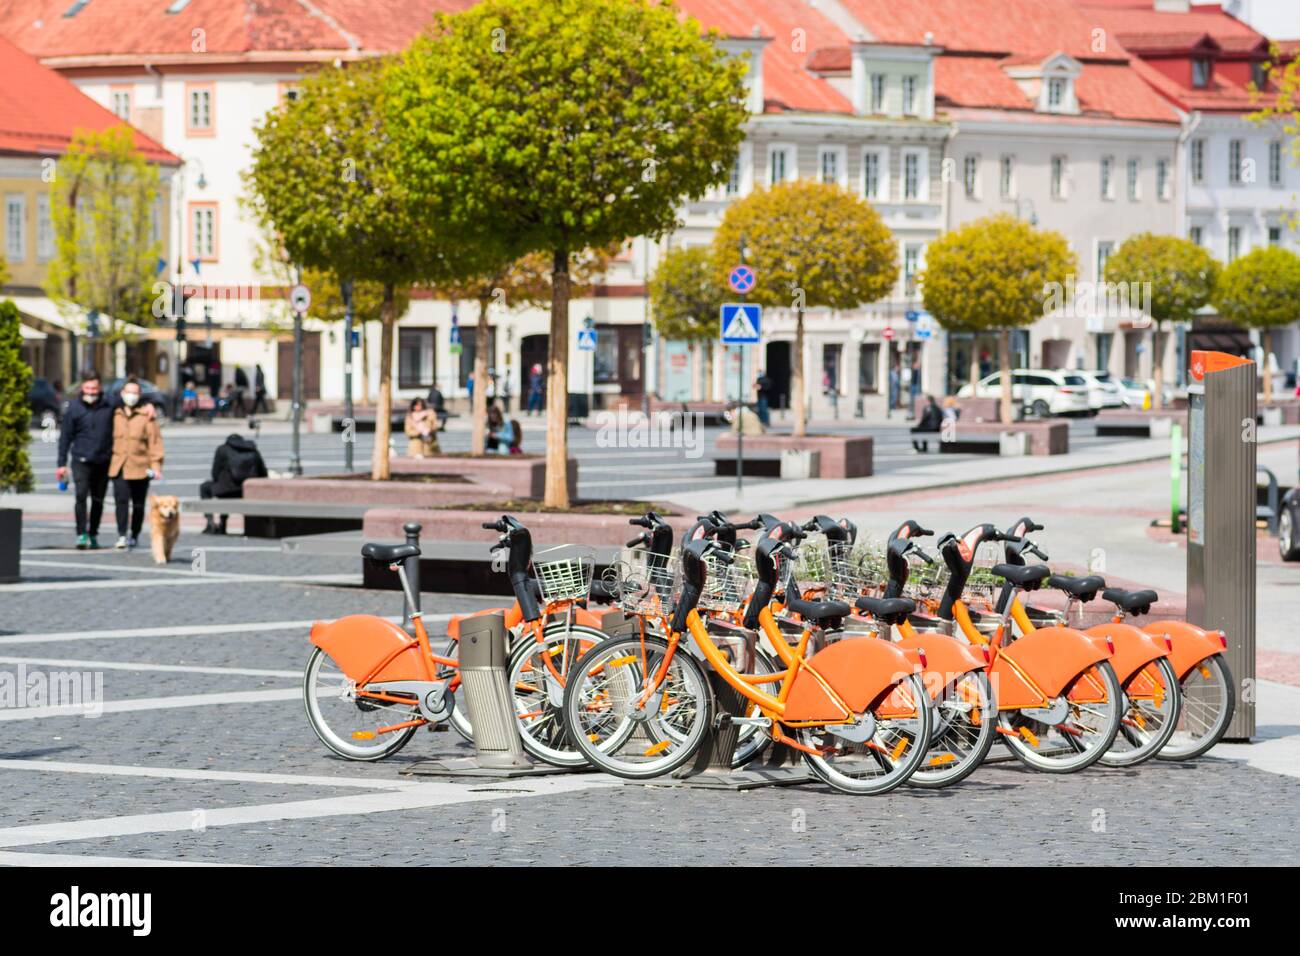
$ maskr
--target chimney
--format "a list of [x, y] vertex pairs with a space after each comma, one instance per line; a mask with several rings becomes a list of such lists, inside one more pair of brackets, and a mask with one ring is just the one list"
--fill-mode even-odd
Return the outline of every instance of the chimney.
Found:
[[867, 54], [866, 37], [860, 33], [858, 38], [851, 46], [851, 100], [854, 113], [860, 116], [867, 115], [870, 111], [869, 79], [866, 60]]
[[720, 40], [720, 46], [733, 56], [741, 58], [747, 62], [747, 70], [744, 82], [747, 93], [747, 100], [750, 114], [760, 114], [764, 112], [765, 101], [763, 75], [763, 51], [772, 38], [762, 36], [760, 26], [754, 25], [751, 38], [731, 37]]
[[1190, 13], [1191, 0], [1154, 0], [1154, 8], [1156, 12], [1178, 13], [1185, 14]]

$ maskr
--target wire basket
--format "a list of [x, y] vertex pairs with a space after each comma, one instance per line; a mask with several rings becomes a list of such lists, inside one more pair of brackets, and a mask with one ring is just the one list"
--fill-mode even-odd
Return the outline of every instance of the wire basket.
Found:
[[542, 602], [546, 604], [567, 601], [581, 600], [589, 594], [594, 568], [594, 549], [563, 545], [534, 553], [533, 568]]
[[680, 565], [676, 556], [657, 555], [644, 549], [629, 548], [622, 551], [618, 558], [602, 576], [602, 581], [624, 612], [628, 614], [667, 616], [671, 611], [680, 588]]
[[827, 598], [851, 603], [861, 596], [874, 594], [882, 590], [888, 581], [887, 567], [884, 553], [878, 550], [841, 541], [834, 541], [827, 544], [830, 579]]
[[704, 559], [707, 570], [706, 580], [697, 607], [708, 610], [730, 612], [739, 611], [753, 590], [756, 580], [755, 567], [751, 556], [732, 553], [725, 558], [715, 553], [709, 553]]

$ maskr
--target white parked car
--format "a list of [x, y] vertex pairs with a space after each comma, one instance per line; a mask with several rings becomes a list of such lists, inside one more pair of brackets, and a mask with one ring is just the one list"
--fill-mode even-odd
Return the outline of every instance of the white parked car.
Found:
[[1083, 378], [1088, 388], [1090, 410], [1095, 412], [1108, 408], [1122, 408], [1126, 407], [1123, 389], [1119, 384], [1119, 380], [1106, 371], [1080, 370], [1074, 373]]
[[[1012, 400], [1029, 414], [1045, 417], [1052, 415], [1085, 414], [1090, 411], [1088, 383], [1077, 373], [1061, 370], [1017, 369], [1012, 371]], [[1001, 372], [995, 372], [979, 381], [973, 389], [968, 383], [958, 391], [958, 397], [1001, 398]]]
[[1138, 380], [1128, 379], [1120, 379], [1119, 381], [1126, 407], [1135, 409], [1148, 410], [1152, 407], [1152, 388], [1147, 384]]

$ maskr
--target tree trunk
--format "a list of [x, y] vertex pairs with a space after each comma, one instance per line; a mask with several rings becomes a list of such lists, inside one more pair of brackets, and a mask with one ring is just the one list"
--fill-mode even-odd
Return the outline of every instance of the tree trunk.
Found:
[[715, 349], [713, 340], [709, 338], [703, 342], [705, 375], [704, 380], [704, 401], [714, 401], [716, 394], [714, 361], [715, 359]]
[[380, 373], [379, 389], [376, 407], [375, 436], [371, 476], [373, 480], [388, 480], [390, 476], [390, 462], [389, 445], [391, 429], [393, 333], [396, 319], [394, 289], [393, 284], [385, 284], [381, 314]]
[[567, 481], [567, 412], [568, 394], [567, 371], [569, 344], [569, 303], [570, 297], [569, 256], [567, 249], [555, 250], [553, 264], [551, 322], [548, 352], [546, 473], [544, 503], [548, 507], [566, 509], [571, 506]]
[[371, 399], [370, 374], [369, 351], [367, 329], [366, 323], [363, 321], [359, 323], [362, 357], [362, 368], [361, 372], [363, 399], [363, 403], [369, 403]]
[[972, 387], [972, 396], [980, 379], [980, 368], [978, 346], [978, 337], [976, 333], [973, 333], [969, 366], [969, 380]]
[[1152, 344], [1152, 371], [1153, 391], [1151, 405], [1153, 410], [1161, 410], [1163, 403], [1163, 370], [1164, 360], [1162, 335], [1157, 321], [1153, 321]]
[[490, 292], [486, 295], [480, 294], [478, 301], [479, 310], [475, 338], [474, 386], [472, 402], [472, 433], [471, 454], [476, 455], [485, 455], [487, 418], [489, 332], [488, 313], [491, 297]]
[[1272, 328], [1264, 328], [1263, 333], [1263, 354], [1261, 367], [1263, 374], [1263, 401], [1266, 405], [1272, 402], [1272, 378], [1270, 366], [1270, 359], [1272, 352]]
[[999, 332], [999, 362], [1001, 389], [1000, 420], [1004, 423], [1010, 423], [1016, 420], [1013, 410], [1010, 352], [1010, 330], [1004, 329]]
[[794, 424], [792, 433], [794, 437], [802, 437], [806, 435], [807, 417], [807, 401], [804, 371], [804, 327], [803, 310], [799, 308], [796, 312], [796, 330], [792, 364], [793, 368], [792, 381]]

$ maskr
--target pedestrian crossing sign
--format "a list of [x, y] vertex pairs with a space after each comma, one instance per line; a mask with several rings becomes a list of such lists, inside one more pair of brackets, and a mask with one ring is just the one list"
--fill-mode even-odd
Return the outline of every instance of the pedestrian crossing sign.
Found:
[[720, 322], [721, 338], [722, 344], [757, 344], [760, 340], [762, 306], [755, 304], [743, 303], [722, 304]]

